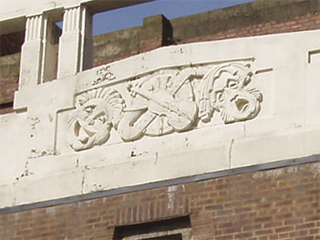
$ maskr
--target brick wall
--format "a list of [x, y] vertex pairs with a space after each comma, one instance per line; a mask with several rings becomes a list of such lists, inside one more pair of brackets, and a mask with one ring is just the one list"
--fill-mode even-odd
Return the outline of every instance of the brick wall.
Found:
[[[292, 32], [314, 30], [320, 28], [320, 12], [317, 11], [280, 20], [272, 20], [258, 23], [244, 24], [233, 28], [227, 25], [222, 29], [210, 30], [210, 27], [202, 28], [209, 30], [203, 33], [203, 29], [199, 34], [181, 34], [187, 32], [194, 32], [198, 26], [192, 27], [186, 23], [182, 25], [179, 19], [179, 24], [174, 20], [171, 21], [173, 30], [172, 36], [168, 35], [166, 36], [167, 42], [163, 45], [163, 37], [153, 38], [142, 40], [138, 38], [134, 38], [130, 44], [131, 44], [137, 47], [116, 53], [111, 53], [113, 48], [118, 47], [118, 40], [123, 42], [125, 45], [124, 49], [127, 49], [128, 41], [124, 41], [123, 36], [123, 31], [119, 37], [115, 33], [98, 36], [105, 39], [105, 43], [100, 42], [99, 49], [104, 49], [104, 55], [101, 55], [101, 50], [97, 51], [94, 60], [93, 66], [97, 66], [132, 56], [136, 54], [157, 48], [166, 45], [174, 44], [177, 45], [181, 44], [205, 41], [210, 41], [228, 39], [243, 37], [258, 36], [270, 34], [287, 33]], [[222, 20], [214, 23], [217, 25], [221, 24]], [[205, 20], [203, 24], [207, 25]], [[201, 21], [198, 25], [202, 25]], [[106, 40], [110, 38], [111, 40]]]
[[229, 240], [233, 239], [250, 240], [269, 240], [273, 239], [292, 240], [313, 240], [320, 239], [320, 163], [310, 163], [300, 165], [223, 177], [209, 180], [124, 194], [92, 200], [8, 214], [0, 215], [0, 240], [7, 240], [45, 240], [100, 239], [109, 240], [113, 239], [114, 229], [117, 226], [134, 224], [189, 215], [195, 240]]
[[13, 102], [14, 92], [18, 90], [18, 78], [17, 76], [15, 77], [10, 77], [2, 78], [0, 81], [0, 114], [8, 113], [13, 111]]
[[179, 43], [189, 43], [203, 41], [209, 41], [226, 39], [243, 37], [258, 36], [270, 34], [285, 33], [300, 31], [314, 30], [320, 28], [320, 12], [315, 12], [313, 13], [309, 13], [305, 15], [292, 17], [283, 21], [270, 21], [248, 26], [242, 27], [236, 29], [232, 29], [222, 30], [215, 33], [183, 39], [180, 40]]
[[[99, 36], [99, 49], [93, 58], [100, 57], [94, 62], [94, 66], [107, 63], [163, 46], [174, 44], [182, 44], [203, 41], [207, 41], [272, 34], [312, 30], [320, 28], [320, 2], [317, 0], [297, 0], [275, 1], [262, 0], [223, 9], [214, 10], [184, 17], [168, 20], [155, 16], [145, 19], [143, 26], [139, 27], [106, 34]], [[122, 50], [115, 52], [114, 49], [120, 49]], [[129, 44], [132, 47], [128, 48]], [[102, 56], [101, 52], [105, 53]]]

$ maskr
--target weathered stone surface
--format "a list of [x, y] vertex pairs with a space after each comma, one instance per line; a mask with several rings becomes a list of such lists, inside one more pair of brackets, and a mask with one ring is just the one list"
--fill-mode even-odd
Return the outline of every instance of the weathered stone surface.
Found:
[[[172, 46], [155, 50], [106, 65], [81, 72], [76, 75], [41, 84], [32, 89], [17, 92], [16, 103], [28, 110], [24, 113], [0, 116], [2, 122], [0, 140], [7, 143], [0, 146], [2, 165], [10, 165], [10, 172], [5, 168], [1, 169], [1, 180], [4, 184], [2, 190], [16, 192], [16, 205], [117, 188], [230, 169], [319, 154], [318, 145], [320, 141], [318, 136], [320, 117], [317, 110], [319, 70], [316, 55], [319, 48], [318, 31], [313, 31], [284, 34]], [[24, 198], [20, 190], [28, 191], [29, 186], [38, 186], [39, 181], [51, 186], [51, 192], [41, 191]], [[55, 184], [54, 175], [62, 179], [69, 178], [77, 187], [71, 191]], [[10, 145], [14, 142], [19, 150], [16, 157], [12, 158]], [[13, 199], [6, 198], [1, 201], [1, 207], [12, 206]], [[150, 117], [144, 128], [137, 127], [141, 118]], [[239, 92], [230, 99], [225, 94], [231, 94], [234, 88]], [[244, 115], [233, 113], [234, 109], [243, 112], [255, 108]], [[251, 94], [256, 101], [252, 108], [249, 103]], [[230, 108], [228, 102], [235, 102], [236, 109]], [[245, 97], [240, 97], [245, 88]], [[36, 187], [29, 190], [35, 192]]]
[[[197, 35], [184, 35], [180, 45], [159, 47], [171, 43], [177, 44], [178, 39], [172, 38], [169, 22], [162, 16], [146, 18], [144, 26], [111, 34], [114, 38], [110, 47], [103, 50], [104, 37], [97, 37], [100, 52], [96, 67], [90, 69], [91, 46], [91, 13], [135, 3], [123, 1], [65, 0], [63, 10], [59, 1], [50, 2], [58, 5], [52, 6], [45, 1], [25, 10], [23, 5], [11, 6], [16, 12], [6, 12], [18, 17], [10, 21], [14, 32], [26, 18], [26, 39], [23, 49], [20, 88], [15, 92], [14, 112], [0, 116], [0, 239], [123, 239], [180, 238], [194, 240], [268, 238], [272, 239], [315, 238], [319, 236], [320, 117], [319, 104], [320, 75], [319, 14], [312, 8], [318, 8], [319, 1], [294, 0], [290, 1], [261, 1], [220, 12], [225, 31], [201, 32]], [[17, 89], [17, 78], [10, 75], [0, 82], [0, 114], [12, 107], [12, 92]], [[54, 22], [65, 12], [58, 57]], [[7, 31], [7, 21], [2, 21], [2, 7], [13, 2], [9, 0], [0, 3], [0, 30]], [[10, 70], [11, 60], [18, 56], [3, 57]], [[247, 18], [242, 16], [243, 11], [249, 11], [258, 10]], [[134, 41], [124, 48], [120, 45], [127, 44], [132, 34]], [[203, 18], [199, 14], [199, 23], [204, 23]], [[53, 11], [36, 12], [44, 8]], [[209, 16], [205, 26], [211, 26]], [[220, 38], [230, 38], [222, 41], [212, 41]], [[23, 16], [30, 11], [35, 14]], [[270, 13], [273, 21], [268, 23]]]

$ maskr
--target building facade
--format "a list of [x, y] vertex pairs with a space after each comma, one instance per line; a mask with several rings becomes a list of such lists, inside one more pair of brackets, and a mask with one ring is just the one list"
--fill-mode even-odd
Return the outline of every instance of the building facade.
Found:
[[[318, 107], [320, 100], [320, 1], [314, 0], [268, 1], [264, 0], [170, 20], [161, 15], [145, 18], [143, 26], [92, 37], [92, 14], [142, 2], [82, 0], [46, 1], [11, 1], [0, 2], [1, 55], [0, 140], [0, 239], [11, 240], [33, 239], [50, 240], [62, 239], [151, 240], [169, 239], [192, 240], [226, 239], [267, 240], [275, 239], [320, 240], [320, 114]], [[63, 20], [62, 31], [54, 24]]]

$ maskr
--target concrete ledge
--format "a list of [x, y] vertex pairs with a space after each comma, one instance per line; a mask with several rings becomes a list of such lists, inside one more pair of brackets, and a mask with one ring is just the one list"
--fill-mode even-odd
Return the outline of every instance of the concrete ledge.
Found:
[[77, 195], [69, 197], [46, 201], [4, 208], [0, 209], [0, 214], [4, 214], [15, 213], [35, 209], [60, 205], [89, 200], [106, 197], [133, 192], [140, 191], [173, 185], [182, 184], [193, 182], [203, 181], [211, 179], [252, 172], [261, 171], [297, 165], [311, 163], [320, 162], [320, 155], [313, 155], [304, 157], [285, 160], [269, 163], [263, 164], [220, 171], [179, 178], [152, 183], [148, 183], [135, 186], [126, 187], [104, 191], [92, 193], [81, 195]]

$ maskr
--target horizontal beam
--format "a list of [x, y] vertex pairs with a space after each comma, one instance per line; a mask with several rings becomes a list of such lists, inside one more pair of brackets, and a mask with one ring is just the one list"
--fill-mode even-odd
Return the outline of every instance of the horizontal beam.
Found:
[[93, 200], [94, 199], [108, 197], [116, 195], [129, 193], [139, 191], [143, 191], [161, 187], [166, 187], [176, 185], [209, 180], [212, 179], [253, 172], [262, 171], [285, 167], [294, 166], [302, 164], [315, 163], [320, 161], [320, 155], [313, 155], [304, 157], [285, 160], [269, 163], [255, 165], [251, 166], [232, 169], [215, 172], [207, 173], [191, 176], [156, 182], [133, 186], [97, 192], [81, 195], [74, 196], [52, 200], [11, 207], [4, 208], [0, 209], [0, 215], [20, 212], [35, 209], [73, 203], [83, 201]]

